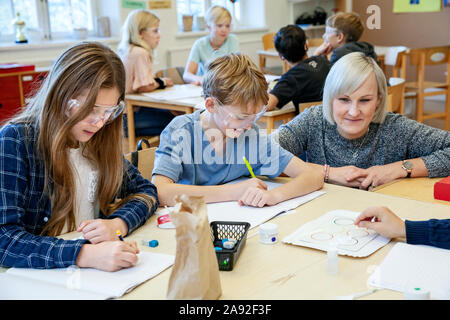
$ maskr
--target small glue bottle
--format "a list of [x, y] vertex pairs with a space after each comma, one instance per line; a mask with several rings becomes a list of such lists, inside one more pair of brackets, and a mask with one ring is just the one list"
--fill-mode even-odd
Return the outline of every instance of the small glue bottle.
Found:
[[336, 244], [330, 244], [330, 245], [327, 251], [327, 270], [328, 274], [333, 275], [339, 274], [338, 273], [339, 268], [338, 261], [338, 252]]

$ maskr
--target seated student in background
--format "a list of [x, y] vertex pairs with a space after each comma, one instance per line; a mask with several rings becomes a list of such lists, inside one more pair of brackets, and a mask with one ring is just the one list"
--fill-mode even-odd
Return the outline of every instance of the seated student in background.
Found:
[[202, 77], [204, 73], [205, 65], [210, 61], [230, 53], [239, 53], [239, 45], [238, 38], [234, 35], [230, 33], [232, 17], [228, 10], [226, 8], [219, 6], [212, 6], [207, 12], [205, 17], [207, 29], [210, 31], [210, 34], [195, 41], [189, 55], [183, 76], [184, 81], [187, 83], [192, 83], [197, 85], [201, 85]]
[[315, 56], [308, 58], [307, 51], [306, 36], [303, 30], [299, 27], [295, 25], [289, 25], [280, 29], [275, 36], [274, 40], [276, 49], [282, 59], [286, 60], [291, 67], [278, 81], [269, 95], [269, 101], [266, 107], [268, 111], [282, 107], [290, 101], [293, 101], [298, 115], [298, 103], [318, 101], [322, 101], [322, 92], [326, 77], [330, 69], [331, 65], [327, 58], [323, 56]]
[[[257, 66], [245, 55], [230, 54], [212, 61], [208, 66], [202, 83], [206, 109], [175, 118], [162, 133], [160, 145], [156, 152], [152, 181], [158, 188], [159, 199], [162, 205], [174, 205], [174, 196], [182, 194], [204, 197], [206, 202], [237, 201], [242, 205], [259, 207], [274, 205], [285, 200], [306, 194], [321, 188], [323, 184], [323, 168], [311, 168], [301, 160], [283, 149], [268, 136], [262, 133], [255, 123], [263, 115], [268, 98], [267, 93], [267, 82]], [[253, 178], [234, 184], [226, 183], [244, 176], [249, 176], [249, 172], [243, 160], [244, 155], [253, 167], [254, 175], [264, 175], [274, 179], [282, 173], [294, 178], [281, 186], [268, 191], [267, 186], [261, 179]]]
[[326, 22], [326, 30], [324, 36], [323, 34], [324, 43], [316, 49], [314, 55], [322, 55], [327, 56], [332, 52], [330, 62], [334, 63], [346, 54], [353, 52], [361, 52], [379, 62], [373, 46], [367, 42], [358, 42], [364, 31], [364, 25], [359, 15], [352, 12], [341, 12], [329, 17]]
[[[404, 221], [394, 214], [392, 211], [385, 207], [371, 207], [362, 212], [356, 219], [355, 224], [361, 227], [370, 229], [386, 237], [392, 238], [405, 237], [408, 244], [417, 244], [433, 246], [448, 249], [450, 249], [450, 219], [445, 219], [439, 220], [435, 219], [431, 219], [427, 221]], [[373, 217], [376, 220], [372, 221]]]
[[[21, 113], [0, 128], [0, 267], [59, 268], [74, 265], [112, 271], [133, 266], [137, 261], [137, 244], [117, 240], [116, 229], [124, 236], [131, 233], [145, 222], [158, 206], [156, 187], [139, 175], [137, 169], [124, 160], [122, 146], [122, 112], [124, 107], [125, 85], [125, 70], [119, 57], [108, 48], [98, 43], [83, 42], [67, 49], [56, 61], [38, 93]], [[58, 235], [76, 230], [83, 233], [84, 239], [74, 240], [56, 239]]]
[[387, 97], [386, 79], [382, 71], [374, 60], [359, 52], [355, 52], [344, 56], [333, 65], [327, 77], [324, 88], [323, 105], [308, 108], [288, 123], [279, 128], [278, 135], [280, 146], [298, 156], [306, 151], [307, 161], [323, 166], [326, 179], [331, 183], [366, 189], [370, 186], [377, 186], [399, 178], [412, 177], [445, 177], [450, 175], [450, 132], [430, 127], [401, 115], [386, 111]]
[[[122, 37], [118, 47], [119, 54], [125, 66], [126, 74], [126, 94], [148, 92], [174, 85], [170, 78], [158, 78], [154, 77], [152, 68], [154, 57], [154, 51], [157, 47], [160, 40], [159, 25], [159, 19], [155, 14], [148, 10], [143, 10], [139, 9], [129, 13], [122, 29]], [[165, 127], [177, 114], [173, 113], [168, 110], [140, 107], [136, 107], [134, 111], [135, 126], [136, 136], [148, 136], [159, 135]], [[124, 120], [125, 133], [127, 134], [126, 114]]]

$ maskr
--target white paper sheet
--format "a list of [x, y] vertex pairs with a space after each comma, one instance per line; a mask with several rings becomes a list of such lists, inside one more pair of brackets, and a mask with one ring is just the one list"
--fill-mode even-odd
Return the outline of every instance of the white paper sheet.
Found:
[[442, 249], [429, 246], [417, 245], [411, 245], [404, 243], [397, 243], [392, 249], [383, 261], [380, 266], [377, 267], [368, 280], [368, 284], [374, 286], [402, 292], [416, 288], [430, 291], [431, 299], [450, 299], [450, 250]]
[[[55, 297], [54, 287], [58, 287], [58, 292], [57, 299], [89, 299], [93, 297], [105, 299], [119, 297], [143, 282], [154, 277], [174, 264], [174, 255], [159, 254], [142, 251], [138, 254], [139, 260], [135, 267], [120, 270], [115, 272], [107, 272], [89, 268], [78, 268], [74, 267], [53, 269], [43, 269], [11, 268], [7, 270], [4, 277], [0, 278], [0, 282], [8, 286], [0, 285], [0, 297], [6, 297], [10, 299], [42, 299]], [[10, 284], [13, 283], [16, 289], [10, 293]], [[26, 281], [12, 281], [16, 278], [26, 279]], [[16, 292], [16, 296], [12, 297], [13, 292]], [[12, 276], [12, 280], [8, 276]]]
[[[274, 206], [268, 206], [261, 208], [246, 206], [240, 206], [237, 201], [213, 203], [207, 204], [209, 222], [218, 221], [224, 221], [247, 222], [251, 224], [250, 229], [251, 229], [271, 219], [281, 213], [286, 212], [314, 199], [324, 194], [324, 191], [316, 191], [309, 194], [282, 202]], [[264, 181], [268, 185], [268, 189], [272, 189], [282, 184], [272, 182]], [[240, 179], [232, 182], [235, 183], [242, 181], [242, 179]]]
[[156, 100], [170, 100], [170, 101], [196, 97], [201, 97], [202, 93], [202, 87], [197, 85], [189, 84], [183, 84], [181, 85], [175, 85], [171, 87], [167, 87], [166, 89], [162, 90], [158, 90], [148, 93], [143, 93], [144, 95]]
[[360, 228], [353, 224], [356, 218], [360, 213], [346, 210], [336, 210], [328, 212], [319, 218], [305, 224], [282, 240], [285, 243], [313, 248], [325, 251], [331, 246], [336, 246], [339, 254], [357, 257], [364, 257], [369, 255], [388, 243], [390, 239], [381, 236], [373, 231], [364, 228]]

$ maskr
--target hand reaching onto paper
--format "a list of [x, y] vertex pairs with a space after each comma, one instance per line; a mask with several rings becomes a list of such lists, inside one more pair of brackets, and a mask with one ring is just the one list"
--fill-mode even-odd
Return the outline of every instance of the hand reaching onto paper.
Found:
[[372, 207], [363, 211], [357, 218], [355, 222], [357, 226], [373, 230], [378, 233], [386, 237], [393, 238], [406, 236], [405, 223], [404, 221], [394, 214], [391, 210], [386, 207]]

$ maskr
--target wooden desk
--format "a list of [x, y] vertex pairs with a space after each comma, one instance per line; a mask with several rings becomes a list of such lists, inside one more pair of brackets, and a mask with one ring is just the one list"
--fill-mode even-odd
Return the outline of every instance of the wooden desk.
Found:
[[422, 178], [399, 179], [375, 188], [373, 191], [382, 194], [416, 200], [425, 202], [441, 204], [450, 206], [450, 202], [448, 201], [438, 200], [434, 198], [434, 184], [438, 181], [442, 180], [444, 178], [429, 178], [426, 177]]
[[[338, 296], [367, 291], [366, 281], [375, 267], [381, 263], [395, 243], [393, 241], [366, 258], [339, 257], [339, 275], [329, 275], [326, 271], [326, 253], [315, 249], [284, 244], [280, 242], [273, 245], [266, 245], [259, 243], [258, 235], [247, 239], [246, 247], [242, 251], [233, 271], [220, 271], [221, 284], [223, 293], [221, 299], [249, 299], [253, 300], [276, 299], [334, 299]], [[386, 205], [401, 217], [412, 220], [423, 220], [433, 218], [449, 218], [448, 206], [394, 197], [378, 193], [359, 190], [327, 184], [323, 187], [326, 194], [297, 208], [296, 213], [275, 218], [270, 222], [277, 223], [279, 230], [279, 238], [281, 239], [295, 231], [302, 225], [332, 210], [341, 209], [361, 211], [370, 206]], [[154, 215], [140, 228], [126, 238], [138, 242], [140, 250], [159, 253], [176, 254], [175, 229], [159, 229], [156, 225], [156, 216]], [[169, 268], [156, 277], [144, 283], [122, 297], [122, 299], [166, 299], [168, 283], [172, 268]], [[383, 290], [359, 299], [403, 299], [403, 293], [387, 290]], [[140, 245], [142, 239], [157, 239], [160, 245], [155, 248], [144, 247]], [[76, 238], [79, 234], [75, 232], [63, 236], [66, 240]], [[249, 231], [249, 235], [253, 235], [258, 230], [255, 228]]]
[[[156, 100], [149, 96], [142, 94], [128, 94], [125, 99], [126, 101], [127, 114], [128, 134], [129, 152], [136, 149], [136, 141], [134, 119], [133, 107], [143, 107], [156, 108], [183, 112], [189, 114], [194, 112], [198, 108], [203, 108], [202, 102], [204, 101], [202, 97], [196, 97], [173, 100]], [[265, 123], [268, 134], [274, 129], [275, 122], [281, 120], [286, 123], [295, 117], [295, 108], [292, 101], [281, 109], [266, 112], [266, 113], [259, 121]]]
[[[223, 293], [221, 299], [333, 299], [338, 296], [367, 290], [366, 282], [375, 266], [381, 263], [395, 243], [393, 241], [370, 256], [365, 258], [339, 257], [339, 275], [333, 276], [326, 273], [326, 252], [304, 247], [287, 245], [280, 242], [274, 245], [259, 244], [258, 236], [249, 238], [233, 271], [229, 272], [220, 272], [221, 282]], [[297, 208], [297, 213], [276, 218], [270, 221], [278, 225], [280, 239], [295, 231], [302, 225], [332, 210], [342, 209], [361, 211], [370, 206], [386, 205], [403, 218], [418, 220], [434, 218], [449, 218], [448, 206], [393, 197], [381, 194], [326, 184], [324, 188], [326, 194]], [[175, 230], [157, 228], [154, 215], [145, 225], [129, 237], [139, 244], [141, 239], [146, 238], [158, 239], [160, 245], [156, 248], [141, 248], [154, 252], [175, 254]], [[150, 280], [124, 296], [123, 299], [165, 299], [171, 268]], [[383, 290], [361, 299], [404, 299], [401, 293], [387, 290]], [[249, 236], [257, 232], [257, 227], [249, 231]]]

